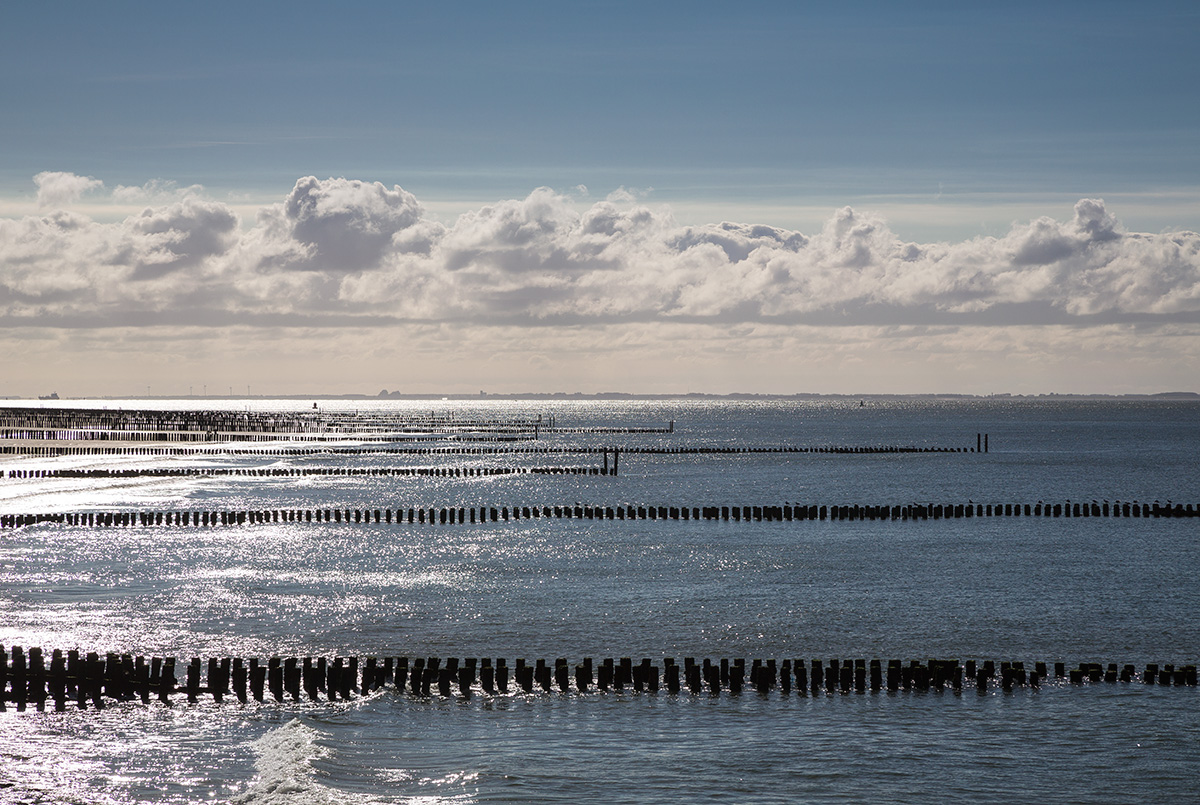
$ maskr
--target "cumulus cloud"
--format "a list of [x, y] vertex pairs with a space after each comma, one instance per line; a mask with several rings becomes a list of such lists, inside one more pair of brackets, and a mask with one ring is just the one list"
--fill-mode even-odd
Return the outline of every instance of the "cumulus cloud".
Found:
[[157, 278], [169, 272], [200, 265], [207, 260], [223, 255], [234, 243], [234, 231], [238, 224], [238, 218], [224, 205], [195, 199], [187, 199], [164, 208], [148, 209], [128, 221], [130, 237], [140, 242], [143, 253], [130, 279], [139, 280]]
[[35, 175], [34, 181], [38, 188], [37, 201], [39, 207], [59, 207], [76, 202], [84, 193], [103, 187], [103, 182], [94, 178], [81, 176], [68, 172], [45, 171]]
[[418, 222], [423, 214], [415, 197], [398, 186], [389, 189], [379, 182], [370, 183], [342, 178], [322, 181], [310, 176], [298, 181], [278, 212], [283, 216], [292, 238], [308, 247], [307, 253], [311, 259], [305, 268], [340, 273], [360, 270], [378, 265], [396, 234]]
[[[833, 212], [821, 230], [809, 234], [761, 224], [728, 222], [686, 227], [627, 192], [590, 204], [545, 188], [470, 211], [448, 226], [429, 218], [412, 193], [377, 182], [301, 177], [287, 195], [244, 224], [226, 204], [204, 198], [202, 190], [153, 181], [139, 189], [118, 188], [122, 196], [151, 199], [145, 211], [111, 224], [64, 212], [0, 221], [0, 324], [77, 326], [165, 322], [321, 325], [472, 322], [513, 326], [577, 324], [717, 324], [723, 327], [788, 326], [872, 327], [1159, 324], [1200, 321], [1200, 234], [1127, 232], [1100, 199], [1081, 199], [1066, 221], [1047, 217], [1013, 224], [1007, 234], [949, 243], [911, 243], [898, 238], [881, 217], [847, 207]], [[47, 199], [71, 199], [102, 184], [93, 178], [47, 173], [34, 179]]]

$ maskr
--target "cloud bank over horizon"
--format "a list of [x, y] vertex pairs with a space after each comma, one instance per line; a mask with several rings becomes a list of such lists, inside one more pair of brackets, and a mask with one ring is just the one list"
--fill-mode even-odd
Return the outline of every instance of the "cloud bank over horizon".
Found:
[[[176, 338], [218, 344], [235, 327], [243, 341], [273, 344], [276, 350], [321, 337], [352, 354], [367, 353], [400, 332], [409, 352], [437, 364], [455, 356], [466, 366], [486, 363], [502, 352], [495, 338], [529, 345], [521, 360], [547, 368], [596, 360], [614, 349], [644, 359], [687, 353], [692, 364], [675, 370], [729, 375], [747, 355], [764, 355], [758, 385], [772, 381], [769, 361], [817, 351], [808, 364], [832, 371], [896, 360], [885, 353], [898, 348], [932, 376], [987, 355], [1019, 377], [1021, 360], [1045, 352], [1141, 361], [1152, 338], [1157, 364], [1196, 360], [1195, 325], [1200, 323], [1200, 233], [1129, 233], [1101, 199], [1079, 199], [1069, 220], [1046, 217], [1014, 223], [1004, 236], [929, 243], [904, 242], [876, 215], [847, 207], [835, 211], [820, 230], [807, 233], [752, 223], [677, 224], [668, 209], [651, 206], [624, 192], [582, 208], [578, 199], [545, 188], [474, 209], [447, 225], [428, 215], [417, 198], [399, 186], [342, 178], [301, 177], [286, 196], [244, 221], [232, 205], [206, 197], [203, 188], [156, 180], [139, 187], [106, 188], [101, 180], [60, 171], [37, 175], [39, 214], [0, 219], [0, 332], [9, 344], [89, 339], [96, 344], [118, 330], [127, 350]], [[107, 202], [146, 204], [140, 213], [105, 223], [69, 208], [84, 195]], [[383, 366], [405, 353], [393, 343], [376, 356]]]
[[919, 324], [996, 325], [1200, 322], [1200, 233], [1128, 233], [1100, 199], [1079, 199], [1070, 221], [1044, 217], [1014, 224], [1005, 236], [920, 244], [899, 239], [879, 216], [846, 207], [834, 212], [819, 232], [805, 233], [750, 223], [676, 224], [668, 210], [646, 206], [624, 193], [579, 211], [576, 200], [546, 188], [470, 211], [448, 226], [428, 216], [415, 196], [398, 186], [341, 178], [302, 177], [282, 201], [261, 208], [254, 221], [241, 221], [231, 205], [205, 198], [201, 187], [179, 189], [163, 182], [110, 191], [114, 200], [148, 199], [143, 212], [106, 224], [64, 207], [104, 186], [96, 178], [45, 172], [36, 177], [41, 215], [0, 219], [0, 326], [87, 328], [163, 323], [329, 326], [451, 322], [528, 326], [627, 322], [766, 323], [826, 326]]

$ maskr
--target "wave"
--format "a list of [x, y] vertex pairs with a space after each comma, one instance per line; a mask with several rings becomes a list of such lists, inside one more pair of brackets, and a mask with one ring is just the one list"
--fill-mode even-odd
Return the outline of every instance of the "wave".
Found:
[[267, 733], [252, 744], [258, 759], [254, 762], [259, 775], [248, 791], [232, 800], [239, 805], [289, 805], [299, 803], [319, 805], [325, 803], [361, 803], [366, 801], [334, 790], [318, 782], [313, 762], [329, 756], [330, 751], [319, 743], [320, 733], [298, 719], [294, 719]]
[[393, 789], [387, 796], [373, 796], [359, 792], [346, 792], [324, 785], [318, 778], [316, 764], [322, 761], [336, 762], [335, 753], [325, 742], [328, 736], [297, 718], [266, 733], [253, 744], [258, 775], [247, 791], [231, 801], [237, 805], [374, 805], [381, 803], [402, 803], [406, 805], [427, 805], [477, 802], [477, 795], [470, 790], [478, 780], [478, 772], [453, 772], [438, 776], [423, 776], [410, 770], [374, 769], [372, 774], [378, 786]]

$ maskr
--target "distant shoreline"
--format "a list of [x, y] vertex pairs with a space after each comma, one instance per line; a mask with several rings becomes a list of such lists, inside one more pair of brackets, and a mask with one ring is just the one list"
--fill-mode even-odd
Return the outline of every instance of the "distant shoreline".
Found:
[[528, 392], [467, 394], [445, 393], [412, 394], [393, 392], [374, 394], [206, 395], [63, 396], [51, 399], [15, 396], [0, 397], [4, 401], [37, 401], [59, 403], [84, 400], [192, 401], [277, 400], [341, 400], [452, 401], [456, 402], [520, 400], [551, 401], [601, 401], [624, 400], [680, 401], [701, 400], [973, 400], [1029, 400], [1046, 401], [1061, 400], [1200, 401], [1199, 392], [1173, 391], [1148, 394], [1068, 394], [1064, 393], [979, 395], [951, 393], [893, 394], [833, 394], [811, 393], [778, 394], [762, 393], [669, 393], [659, 394], [616, 392]]

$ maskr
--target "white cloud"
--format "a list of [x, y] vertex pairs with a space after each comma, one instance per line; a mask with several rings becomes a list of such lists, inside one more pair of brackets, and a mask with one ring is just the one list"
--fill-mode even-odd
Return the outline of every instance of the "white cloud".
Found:
[[609, 193], [605, 200], [615, 203], [634, 203], [642, 200], [653, 194], [653, 188], [628, 188], [621, 186]]
[[340, 273], [376, 267], [384, 257], [395, 234], [418, 222], [423, 214], [414, 196], [396, 185], [390, 190], [379, 182], [371, 183], [341, 178], [321, 181], [311, 176], [298, 180], [280, 209], [294, 240], [312, 247], [308, 269]]
[[177, 183], [171, 180], [153, 179], [140, 186], [132, 186], [118, 185], [112, 192], [112, 199], [119, 204], [150, 203], [161, 204], [190, 197], [203, 195], [204, 189], [203, 185], [195, 184], [180, 188]]
[[[416, 322], [527, 325], [629, 324], [633, 323], [810, 326], [974, 326], [1200, 323], [1200, 234], [1127, 232], [1100, 199], [1080, 199], [1070, 221], [1043, 217], [1013, 224], [1004, 236], [917, 244], [900, 240], [881, 217], [847, 207], [836, 211], [812, 234], [758, 224], [679, 225], [667, 210], [644, 205], [627, 196], [578, 209], [578, 199], [540, 187], [527, 196], [480, 206], [447, 226], [428, 217], [412, 193], [376, 182], [303, 177], [281, 202], [262, 208], [253, 224], [243, 228], [231, 206], [203, 198], [202, 191], [157, 180], [119, 194], [161, 200], [120, 221], [103, 224], [73, 212], [0, 219], [0, 322], [13, 326], [90, 326], [177, 321], [220, 326], [230, 322], [327, 326], [356, 322], [368, 327]], [[47, 172], [35, 178], [47, 199], [69, 199], [102, 185], [97, 179]]]
[[200, 265], [207, 260], [224, 255], [235, 242], [238, 218], [222, 204], [190, 198], [163, 208], [146, 209], [141, 215], [127, 220], [131, 238], [137, 238], [147, 250], [132, 278], [136, 280], [160, 276], [167, 272]]
[[38, 188], [37, 201], [39, 207], [61, 207], [76, 201], [84, 194], [103, 186], [103, 182], [94, 178], [81, 176], [68, 172], [45, 171], [35, 175], [34, 181]]

